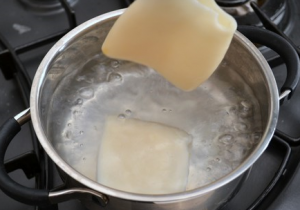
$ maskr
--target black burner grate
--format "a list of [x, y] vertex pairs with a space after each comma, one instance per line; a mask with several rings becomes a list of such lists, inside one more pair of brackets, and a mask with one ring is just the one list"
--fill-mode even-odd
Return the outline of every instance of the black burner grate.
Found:
[[[26, 107], [29, 107], [30, 88], [31, 88], [32, 81], [21, 61], [19, 58], [19, 54], [25, 53], [50, 43], [56, 41], [72, 29], [77, 26], [75, 13], [66, 0], [58, 0], [64, 10], [69, 22], [69, 28], [65, 30], [41, 39], [35, 41], [19, 47], [13, 48], [5, 38], [0, 33], [0, 42], [5, 50], [0, 51], [0, 68], [6, 79], [16, 79], [23, 97], [24, 102]], [[45, 154], [38, 141], [32, 126], [30, 126], [34, 150], [10, 160], [6, 163], [6, 168], [9, 173], [21, 168], [29, 179], [36, 175], [36, 187], [42, 189], [52, 189], [53, 182], [52, 171], [53, 163], [49, 159], [49, 157]], [[53, 210], [58, 209], [57, 205], [52, 206], [46, 209]], [[36, 207], [36, 209], [44, 209], [46, 208]], [[41, 168], [36, 168], [38, 163]], [[29, 167], [34, 165], [36, 167]]]

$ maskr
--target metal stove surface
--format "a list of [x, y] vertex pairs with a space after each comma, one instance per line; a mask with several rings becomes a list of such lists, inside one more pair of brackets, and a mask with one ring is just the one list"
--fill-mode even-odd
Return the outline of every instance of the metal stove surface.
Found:
[[[300, 129], [298, 128], [300, 124], [300, 90], [298, 89], [291, 100], [285, 102], [281, 108], [277, 134], [273, 139], [267, 150], [251, 169], [248, 180], [241, 188], [237, 195], [225, 206], [220, 210], [283, 210], [298, 210], [300, 205], [300, 182], [300, 170], [298, 164], [300, 157]], [[69, 28], [68, 18], [58, 1], [52, 0], [43, 1], [33, 0], [12, 0], [10, 1], [0, 0], [0, 32], [14, 49], [31, 42], [61, 31], [65, 30]], [[16, 114], [25, 109], [28, 105], [22, 98], [16, 79], [7, 80], [0, 73], [0, 122], [1, 124], [8, 118]], [[66, 2], [69, 2], [75, 12], [76, 19], [78, 24], [103, 13], [114, 10], [126, 7], [129, 1], [124, 0], [70, 0]], [[29, 125], [25, 125], [9, 147], [6, 158], [9, 159], [33, 149], [32, 138], [33, 136]], [[33, 78], [36, 70], [43, 57], [54, 43], [54, 41], [48, 44], [20, 54], [19, 57], [23, 65], [28, 72], [31, 79]], [[298, 45], [300, 45], [300, 28], [297, 21], [300, 17], [300, 2], [296, 0], [288, 0], [287, 5], [289, 11], [284, 18], [289, 20], [289, 28], [283, 31]], [[0, 191], [0, 209], [14, 210], [25, 209], [36, 209], [38, 208], [25, 205], [13, 200]], [[59, 209], [65, 209], [82, 210], [86, 209], [79, 201], [73, 200], [58, 204], [58, 207], [49, 207], [50, 210]], [[28, 180], [21, 170], [16, 170], [9, 175], [18, 182], [31, 187], [35, 187], [35, 179]], [[281, 64], [273, 68], [278, 85], [282, 85], [285, 77], [285, 66]], [[53, 176], [53, 184], [50, 180], [49, 189], [62, 183], [54, 167]], [[275, 55], [266, 53], [266, 58], [271, 59]], [[6, 48], [0, 44], [0, 55]], [[277, 185], [273, 186], [274, 181]], [[267, 192], [271, 189], [271, 193]]]

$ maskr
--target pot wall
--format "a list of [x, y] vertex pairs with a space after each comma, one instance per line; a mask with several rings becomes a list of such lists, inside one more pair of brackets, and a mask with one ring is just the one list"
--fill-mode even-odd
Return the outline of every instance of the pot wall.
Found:
[[[216, 210], [220, 208], [228, 202], [239, 190], [248, 177], [250, 169], [243, 174], [239, 177], [229, 183], [218, 189], [204, 194], [200, 196], [190, 199], [178, 201], [170, 202], [134, 202], [130, 200], [126, 200], [111, 196], [108, 196], [108, 202], [107, 206], [103, 207], [98, 203], [96, 198], [88, 197], [90, 198], [81, 198], [82, 203], [90, 210], [99, 210], [103, 209], [112, 210], [176, 210]], [[65, 187], [68, 189], [86, 187], [75, 180], [63, 172], [64, 171], [59, 170], [62, 178], [67, 183]]]

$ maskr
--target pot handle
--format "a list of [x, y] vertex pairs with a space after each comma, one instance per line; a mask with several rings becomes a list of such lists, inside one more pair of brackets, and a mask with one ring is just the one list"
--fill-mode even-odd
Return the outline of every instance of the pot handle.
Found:
[[0, 131], [0, 187], [3, 192], [14, 199], [20, 202], [30, 205], [50, 205], [49, 196], [49, 192], [46, 190], [37, 190], [25, 187], [14, 181], [9, 177], [5, 169], [4, 158], [7, 148], [11, 141], [14, 137], [21, 129], [21, 125], [25, 123], [27, 118], [30, 117], [30, 110], [25, 110], [24, 112], [20, 113], [22, 117], [18, 117], [18, 115], [14, 118], [8, 120], [1, 126]]
[[280, 100], [286, 97], [286, 95], [289, 100], [291, 98], [297, 86], [299, 79], [300, 74], [299, 73], [300, 64], [299, 63], [299, 58], [295, 50], [290, 43], [280, 36], [270, 31], [256, 27], [252, 26], [238, 26], [238, 30], [251, 41], [255, 43], [261, 44], [266, 46], [278, 53], [283, 60], [286, 65], [287, 71], [287, 76], [285, 82], [281, 88], [281, 93], [279, 98]]
[[21, 130], [21, 126], [30, 120], [30, 108], [17, 115], [13, 118], [7, 120], [0, 128], [0, 187], [2, 191], [10, 197], [20, 202], [28, 205], [39, 206], [47, 206], [72, 199], [83, 199], [86, 201], [91, 201], [92, 205], [103, 206], [107, 205], [108, 201], [106, 196], [98, 192], [88, 189], [77, 188], [71, 189], [62, 190], [54, 192], [50, 192], [49, 190], [41, 189], [35, 189], [26, 187], [21, 185], [10, 178], [7, 173], [5, 168], [4, 161], [5, 154], [8, 147], [10, 143], [17, 133]]

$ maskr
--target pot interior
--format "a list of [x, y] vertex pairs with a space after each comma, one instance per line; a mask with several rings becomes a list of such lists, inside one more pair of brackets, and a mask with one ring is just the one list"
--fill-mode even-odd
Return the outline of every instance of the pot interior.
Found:
[[264, 137], [269, 127], [269, 118], [272, 113], [270, 89], [274, 88], [269, 85], [265, 67], [254, 53], [249, 51], [250, 47], [244, 43], [244, 38], [236, 32], [227, 54], [217, 70], [209, 79], [195, 90], [190, 92], [181, 91], [165, 80], [152, 69], [135, 63], [107, 58], [101, 51], [101, 46], [116, 18], [111, 18], [104, 21], [99, 21], [85, 28], [66, 41], [62, 41], [56, 45], [57, 50], [47, 66], [41, 66], [39, 70], [45, 73], [39, 78], [41, 85], [38, 96], [38, 111], [41, 125], [49, 143], [63, 160], [77, 171], [92, 180], [96, 179], [97, 158], [106, 117], [112, 115], [160, 123], [181, 129], [193, 136], [193, 145], [191, 153], [189, 180], [186, 190], [191, 190], [215, 182], [243, 164], [250, 156], [257, 160], [258, 154], [252, 152], [270, 139]]

